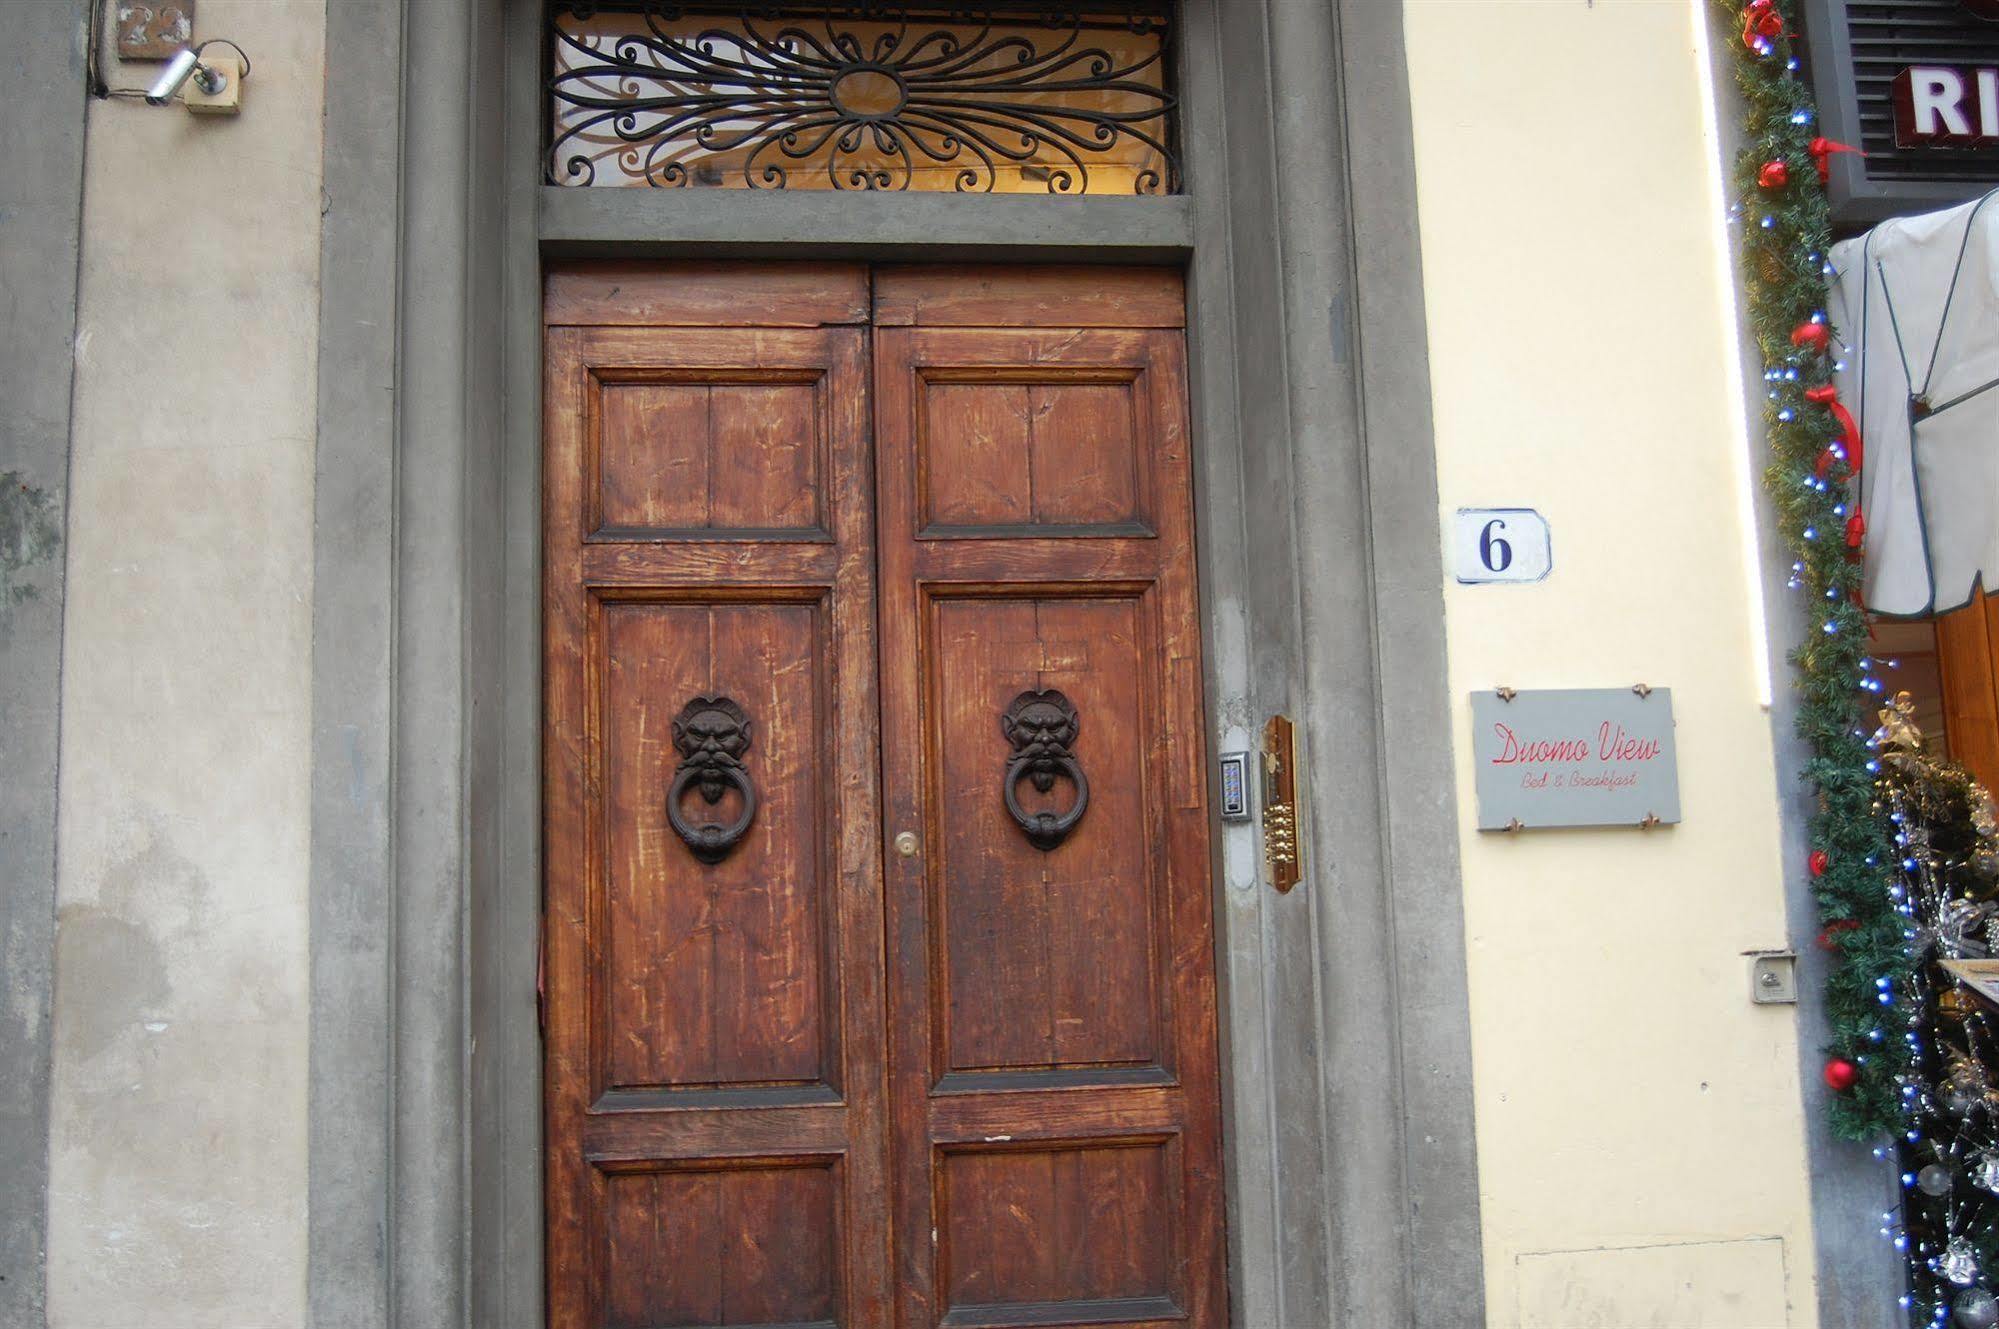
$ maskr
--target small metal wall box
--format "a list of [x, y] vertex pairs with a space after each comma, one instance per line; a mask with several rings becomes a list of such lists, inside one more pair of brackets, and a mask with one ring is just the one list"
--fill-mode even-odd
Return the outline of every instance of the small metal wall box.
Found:
[[1278, 715], [1270, 717], [1264, 728], [1262, 759], [1263, 763], [1262, 816], [1264, 857], [1272, 886], [1281, 893], [1287, 892], [1301, 880], [1302, 866], [1298, 834], [1295, 735], [1294, 725], [1286, 716]]
[[1798, 999], [1795, 953], [1786, 951], [1751, 952], [1751, 997], [1754, 1004], [1795, 1004]]
[[199, 115], [236, 115], [241, 111], [243, 86], [247, 71], [242, 57], [232, 51], [215, 58], [204, 57], [204, 62], [223, 77], [220, 83], [213, 91], [204, 90], [199, 79], [190, 82], [183, 91], [182, 98], [188, 112]]
[[1248, 788], [1248, 754], [1244, 752], [1229, 752], [1220, 757], [1220, 817], [1225, 822], [1244, 823], [1250, 819]]

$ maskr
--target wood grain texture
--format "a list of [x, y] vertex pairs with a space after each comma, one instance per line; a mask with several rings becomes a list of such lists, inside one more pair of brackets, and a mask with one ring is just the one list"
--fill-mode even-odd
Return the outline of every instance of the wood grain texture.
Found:
[[699, 381], [601, 383], [597, 420], [604, 435], [617, 439], [618, 446], [600, 450], [600, 536], [613, 532], [620, 536], [657, 533], [811, 531], [820, 530], [818, 474], [822, 455], [818, 381], [732, 381], [719, 371]]
[[1008, 1305], [1147, 1300], [1173, 1305], [1172, 1232], [1176, 1208], [1172, 1176], [1178, 1169], [1165, 1140], [1151, 1140], [1042, 1148], [998, 1146], [951, 1150], [943, 1153], [937, 1207], [948, 1216], [947, 1263], [941, 1274], [949, 1305], [955, 1310]]
[[[888, 1318], [884, 1034], [874, 692], [875, 657], [866, 337], [859, 327], [767, 328], [755, 320], [808, 323], [866, 309], [858, 269], [718, 273], [715, 267], [557, 274], [548, 317], [646, 320], [661, 326], [549, 328], [546, 335], [544, 490], [547, 1279], [550, 1323], [560, 1329], [613, 1325], [884, 1324]], [[665, 793], [677, 760], [671, 720], [692, 695], [731, 695], [752, 717], [752, 743], [743, 760], [763, 799], [745, 840], [721, 863], [700, 863], [666, 825]], [[606, 384], [634, 395], [605, 407]], [[712, 317], [737, 327], [670, 326]]]
[[[602, 1322], [608, 1329], [655, 1329], [663, 1325], [739, 1325], [832, 1323], [838, 1300], [838, 1178], [831, 1162], [817, 1159], [817, 1165], [712, 1166], [613, 1173], [606, 1183], [605, 1307]], [[709, 1258], [688, 1259], [697, 1250]]]
[[[1213, 941], [1180, 286], [1171, 273], [1106, 269], [892, 269], [878, 278], [880, 328], [847, 327], [871, 308], [860, 268], [617, 264], [565, 270], [550, 277], [544, 468], [548, 1289], [555, 1328], [718, 1325], [1222, 1327], [1226, 1312]], [[665, 822], [674, 715], [690, 696], [722, 693], [741, 703], [753, 726], [745, 763], [763, 800], [750, 831], [720, 863], [698, 863]], [[1091, 805], [1075, 831], [1048, 851], [1028, 843], [1001, 799], [1009, 748], [998, 718], [1019, 692], [1054, 688], [1074, 702]], [[1046, 791], [1017, 787], [1028, 810], [1065, 806], [1077, 791], [1065, 776]], [[884, 853], [903, 830], [916, 836], [915, 854]]]
[[[598, 642], [607, 844], [602, 1026], [595, 1035], [608, 1063], [592, 1098], [612, 1089], [654, 1086], [708, 1087], [837, 1081], [837, 1025], [825, 1000], [831, 987], [825, 902], [832, 894], [816, 792], [827, 786], [833, 754], [823, 745], [824, 637], [817, 604], [613, 602], [602, 607]], [[696, 863], [656, 810], [663, 807], [678, 759], [670, 731], [675, 710], [697, 694], [734, 698], [751, 719], [752, 742], [743, 759], [760, 797], [756, 819], [736, 851], [712, 866]], [[702, 819], [732, 820], [742, 801], [733, 791], [709, 813], [697, 791], [682, 798]]]
[[[1144, 405], [1133, 376], [1092, 374], [1050, 365], [1031, 370], [919, 371], [916, 399], [921, 512], [919, 538], [1013, 532], [1043, 534], [1149, 534], [1150, 454], [1139, 446]], [[1020, 361], [1075, 355], [1079, 348], [1056, 334], [1022, 334], [1008, 352]], [[1081, 338], [1089, 354], [1121, 358], [1137, 346], [1129, 335], [1098, 333]], [[923, 355], [928, 339], [917, 339], [916, 354]]]
[[[895, 1204], [896, 1247], [899, 1326], [1226, 1323], [1213, 954], [1185, 379], [1177, 284], [1165, 274], [894, 270], [877, 275], [875, 354], [884, 799], [889, 831], [918, 830], [922, 852], [887, 862]], [[1091, 806], [1075, 833], [1050, 852], [1031, 847], [1002, 808], [1000, 712], [1020, 690], [1054, 687], [1071, 697], [1082, 719], [1075, 750], [1091, 782]], [[1046, 798], [1072, 794], [1061, 778]]]
[[[1007, 751], [996, 718], [1020, 691], [1058, 688], [1075, 704], [1081, 723], [1075, 751], [1091, 787], [1085, 819], [1055, 853], [1037, 850], [1004, 816], [959, 814], [944, 819], [933, 868], [940, 888], [934, 901], [941, 1054], [933, 1077], [954, 1071], [1158, 1065], [1163, 952], [1156, 933], [1165, 913], [1145, 812], [1151, 746], [1141, 735], [1160, 732], [1142, 699], [1141, 608], [1136, 601], [982, 596], [931, 600], [925, 695], [939, 726], [933, 797], [938, 807], [992, 813]], [[1044, 794], [1023, 782], [1016, 793], [1029, 812], [1066, 808], [1076, 792], [1066, 779]]]
[[1185, 328], [1186, 301], [1180, 272], [1164, 268], [1123, 268], [1054, 265], [1037, 267], [908, 265], [880, 267], [874, 272], [874, 320], [877, 327], [952, 326], [1007, 328]]
[[1935, 619], [1938, 665], [1949, 754], [1989, 788], [1999, 787], [1999, 667], [1994, 664], [1999, 655], [1999, 614], [1994, 613], [1994, 601], [1979, 589], [1970, 604]]
[[544, 323], [549, 326], [620, 325], [647, 328], [675, 326], [775, 328], [867, 323], [869, 315], [869, 277], [866, 267], [848, 264], [770, 264], [723, 262], [666, 264], [629, 260], [567, 262], [550, 270], [544, 282]]
[[821, 331], [788, 329], [716, 329], [670, 337], [640, 329], [596, 328], [581, 334], [590, 369], [580, 388], [587, 498], [579, 534], [588, 541], [615, 543], [725, 539], [765, 542], [830, 540], [824, 511], [828, 487], [820, 482], [832, 469], [827, 424], [839, 407], [829, 400]]

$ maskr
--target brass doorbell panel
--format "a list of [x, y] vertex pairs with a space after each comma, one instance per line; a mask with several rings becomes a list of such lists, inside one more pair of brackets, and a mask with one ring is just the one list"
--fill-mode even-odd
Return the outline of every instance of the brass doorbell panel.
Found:
[[1295, 734], [1293, 723], [1286, 717], [1277, 714], [1268, 720], [1263, 731], [1262, 762], [1263, 769], [1262, 806], [1263, 844], [1267, 870], [1271, 883], [1280, 893], [1287, 892], [1301, 880], [1302, 861], [1298, 833]]

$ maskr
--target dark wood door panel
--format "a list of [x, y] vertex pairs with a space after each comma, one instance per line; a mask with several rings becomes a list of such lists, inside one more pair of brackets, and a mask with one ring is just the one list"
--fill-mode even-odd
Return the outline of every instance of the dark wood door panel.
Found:
[[626, 547], [654, 543], [833, 541], [827, 504], [840, 485], [834, 469], [852, 460], [834, 456], [833, 437], [838, 430], [867, 427], [854, 402], [837, 393], [845, 374], [829, 372], [838, 356], [863, 356], [866, 350], [852, 329], [722, 328], [679, 331], [609, 327], [551, 330], [550, 343], [574, 344], [588, 369], [565, 395], [580, 417], [583, 481], [580, 534], [586, 541]]
[[1178, 1192], [1180, 1165], [1175, 1142], [1167, 1138], [1074, 1140], [1051, 1145], [1006, 1143], [939, 1150], [935, 1209], [941, 1217], [939, 1272], [946, 1326], [1144, 1322], [1156, 1318], [1183, 1319]]
[[[1165, 273], [1123, 274], [1094, 289], [1083, 274], [981, 272], [955, 286], [938, 273], [906, 271], [878, 277], [874, 334], [885, 812], [890, 830], [917, 833], [917, 853], [889, 860], [887, 897], [899, 1325], [1223, 1325], [1225, 1317], [1212, 933], [1184, 367], [1177, 282]], [[1076, 763], [1015, 784], [1019, 814], [1005, 802], [1011, 744], [999, 719], [1023, 693], [1062, 699], [1042, 733]], [[1035, 837], [1036, 812], [1066, 813], [1088, 782], [1088, 807], [1065, 837]], [[1077, 315], [1063, 322], [1065, 289]]]
[[617, 441], [600, 453], [598, 538], [711, 534], [755, 537], [781, 532], [825, 537], [819, 479], [824, 467], [824, 379], [797, 373], [712, 369], [597, 380], [596, 416], [603, 436]]
[[605, 326], [729, 328], [769, 328], [867, 324], [870, 314], [870, 276], [867, 268], [856, 264], [719, 262], [665, 263], [641, 260], [597, 260], [566, 263], [548, 273], [544, 287], [544, 322], [549, 326]]
[[1140, 270], [891, 269], [877, 276], [847, 265], [612, 264], [555, 272], [548, 283], [544, 462], [546, 1105], [550, 1322], [559, 1329], [825, 1325], [851, 1329], [1091, 1325], [1220, 1327], [1225, 1320], [1212, 932], [1180, 283], [1174, 274]]
[[[601, 686], [600, 714], [590, 727], [603, 747], [591, 757], [602, 773], [607, 850], [597, 996], [598, 1092], [648, 1090], [664, 1093], [786, 1086], [839, 1088], [839, 1012], [827, 998], [836, 991], [832, 811], [823, 805], [836, 757], [829, 747], [826, 607], [823, 601], [612, 601], [599, 604], [593, 656]], [[719, 863], [701, 864], [662, 815], [677, 767], [675, 716], [697, 697], [728, 697], [748, 719], [748, 744], [739, 761], [755, 795], [754, 819], [735, 849]], [[729, 825], [746, 807], [742, 792], [728, 788], [711, 808], [698, 789], [682, 795], [685, 812]]]
[[[547, 1109], [549, 1312], [555, 1327], [886, 1324], [889, 1236], [880, 1197], [887, 1154], [874, 692], [875, 656], [866, 331], [852, 327], [550, 327], [548, 331], [544, 475]], [[553, 280], [550, 314], [627, 316], [633, 288], [682, 314], [714, 307], [718, 276], [706, 269], [686, 292], [654, 273], [616, 275], [617, 291]], [[814, 293], [791, 272], [760, 293], [754, 274], [732, 274], [732, 316], [808, 311]], [[741, 821], [754, 808], [733, 846], [703, 836]], [[821, 302], [850, 311], [853, 289]]]
[[909, 378], [885, 404], [907, 410], [916, 470], [917, 540], [1011, 537], [1151, 536], [1157, 499], [1159, 465], [1175, 463], [1172, 421], [1154, 419], [1156, 356], [1178, 336], [1123, 329], [952, 329], [919, 329], [893, 335], [906, 350]]
[[613, 1171], [603, 1175], [605, 1329], [660, 1329], [664, 1326], [834, 1326], [840, 1302], [840, 1164], [837, 1159], [809, 1158], [744, 1163], [714, 1162]]
[[874, 322], [877, 327], [938, 326], [997, 328], [1184, 328], [1186, 305], [1180, 273], [1166, 269], [1081, 266], [898, 265], [879, 267], [873, 273]]
[[923, 513], [917, 538], [953, 538], [1032, 527], [1039, 534], [1149, 534], [1148, 470], [1142, 449], [1138, 373], [1040, 370], [1027, 380], [1001, 378], [996, 371], [921, 374], [918, 387], [920, 501]]
[[[1169, 1059], [1160, 1037], [1170, 1018], [1161, 1008], [1165, 867], [1154, 851], [1160, 828], [1148, 735], [1161, 732], [1144, 673], [1154, 635], [1143, 599], [1034, 595], [1028, 592], [928, 598], [923, 652], [932, 772], [925, 818], [931, 829], [931, 957], [937, 1001], [935, 1082], [964, 1091], [968, 1074], [1039, 1071], [1040, 1077], [1011, 1076], [1017, 1085], [1082, 1069], [1157, 1068]], [[1074, 708], [1077, 731], [1073, 751], [1089, 790], [1082, 819], [1055, 852], [1038, 849], [1011, 818], [1003, 798], [1012, 748], [1001, 732], [1000, 718], [1021, 692], [1059, 691]], [[1073, 781], [1060, 777], [1044, 792], [1030, 778], [1015, 781], [1015, 796], [1029, 813], [1072, 807], [1080, 793]]]

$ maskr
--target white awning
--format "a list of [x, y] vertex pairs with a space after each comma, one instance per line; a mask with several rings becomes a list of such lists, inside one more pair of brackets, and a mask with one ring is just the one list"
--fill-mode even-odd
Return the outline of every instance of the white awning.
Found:
[[1979, 200], [1939, 212], [1884, 222], [1864, 235], [1832, 246], [1833, 280], [1826, 314], [1834, 329], [1838, 395], [1858, 421], [1865, 448], [1860, 480], [1866, 525], [1864, 591], [1869, 610], [1892, 615], [1928, 615], [1967, 604], [1977, 583], [1999, 591], [1999, 200], [1997, 191]]

